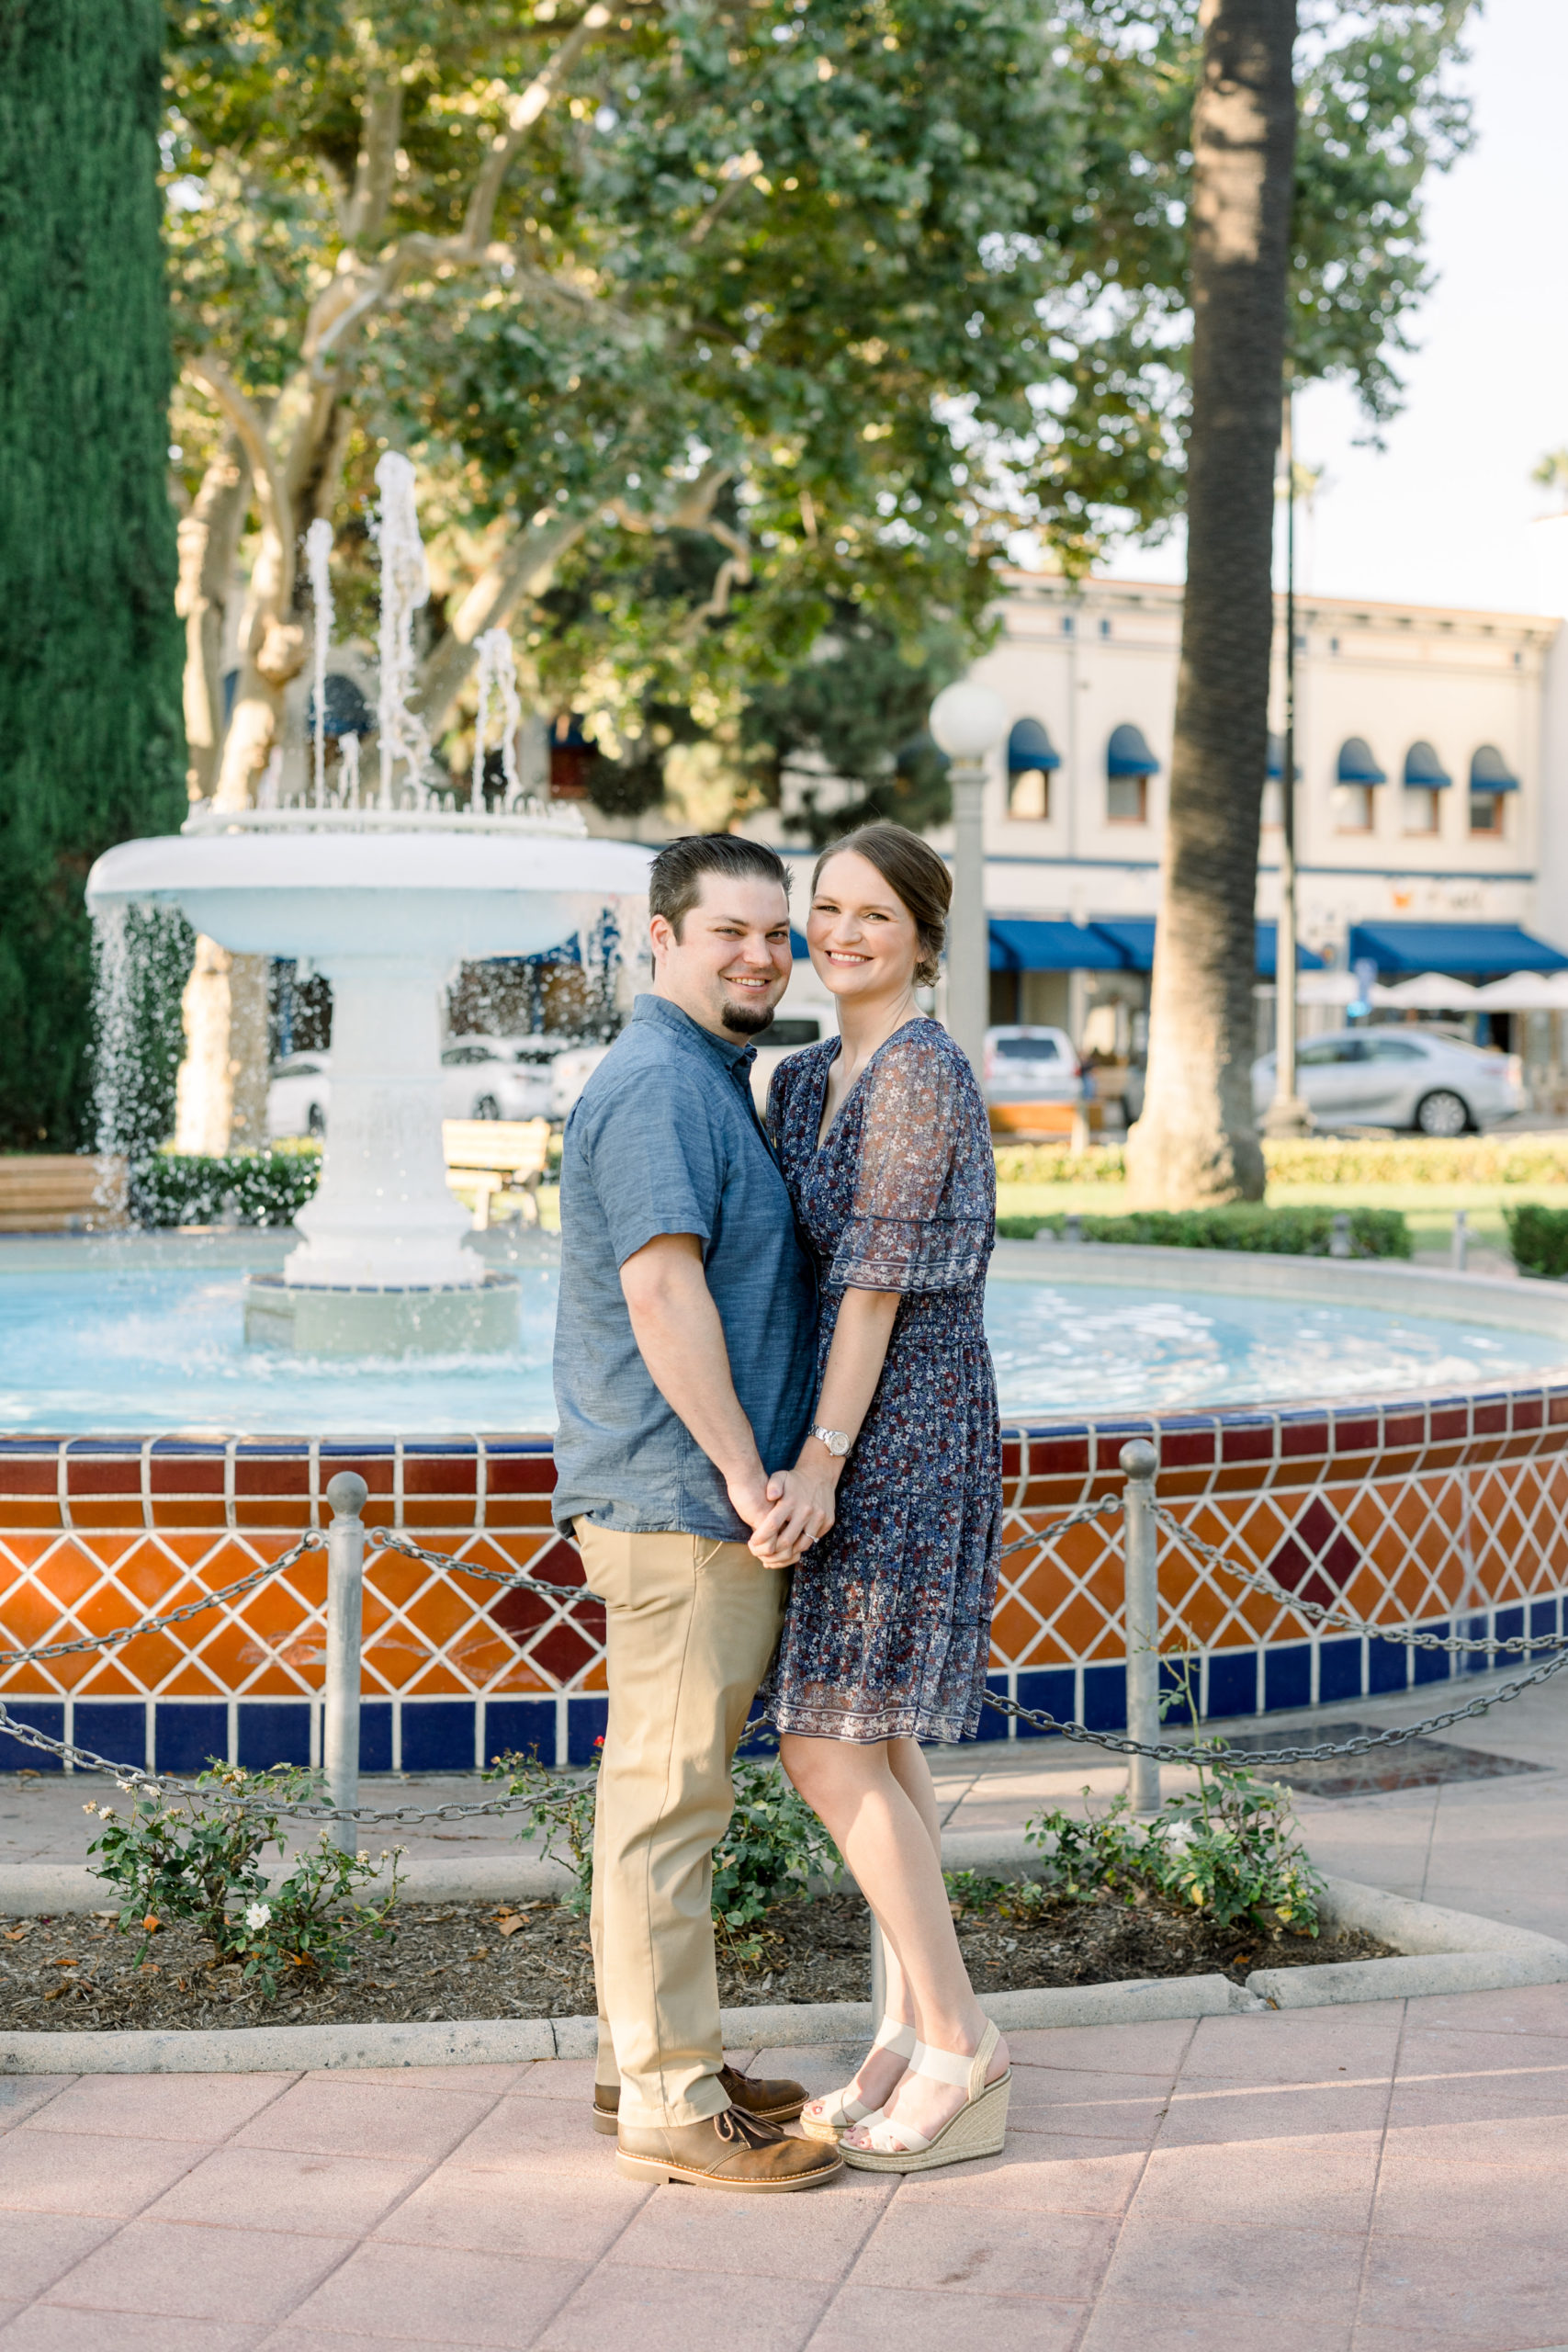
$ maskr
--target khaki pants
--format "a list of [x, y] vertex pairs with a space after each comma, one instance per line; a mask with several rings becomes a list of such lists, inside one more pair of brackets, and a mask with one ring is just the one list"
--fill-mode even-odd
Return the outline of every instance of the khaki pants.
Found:
[[744, 1545], [680, 1533], [620, 1533], [576, 1521], [588, 1587], [606, 1603], [609, 1709], [596, 1804], [592, 1936], [599, 2007], [598, 2084], [621, 2086], [620, 2119], [637, 2126], [682, 2125], [716, 2114], [729, 2104], [717, 2077], [723, 2063], [711, 1899], [713, 1851], [733, 1811], [730, 1760], [778, 1636], [787, 1581], [782, 1573], [764, 1569]]

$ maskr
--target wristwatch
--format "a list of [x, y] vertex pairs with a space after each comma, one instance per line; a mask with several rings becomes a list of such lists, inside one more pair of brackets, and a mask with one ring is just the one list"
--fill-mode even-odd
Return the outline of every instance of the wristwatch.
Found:
[[846, 1432], [814, 1424], [809, 1432], [834, 1458], [843, 1458], [851, 1449], [852, 1441]]

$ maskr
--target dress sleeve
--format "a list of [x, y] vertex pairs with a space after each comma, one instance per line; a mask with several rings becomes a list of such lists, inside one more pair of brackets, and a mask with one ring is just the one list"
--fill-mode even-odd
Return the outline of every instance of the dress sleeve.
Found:
[[967, 1286], [981, 1278], [988, 1257], [994, 1200], [994, 1164], [973, 1087], [943, 1033], [928, 1031], [886, 1048], [868, 1076], [861, 1128], [858, 1170], [852, 1213], [842, 1229], [828, 1279], [832, 1286], [929, 1294]]

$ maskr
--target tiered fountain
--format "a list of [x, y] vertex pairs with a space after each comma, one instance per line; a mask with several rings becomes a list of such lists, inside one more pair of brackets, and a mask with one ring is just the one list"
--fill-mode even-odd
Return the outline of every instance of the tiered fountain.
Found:
[[[332, 1116], [318, 1193], [296, 1220], [302, 1238], [278, 1274], [252, 1274], [246, 1286], [245, 1340], [303, 1354], [365, 1355], [504, 1350], [516, 1340], [519, 1295], [513, 1277], [489, 1272], [465, 1238], [469, 1220], [447, 1186], [441, 1136], [441, 1001], [459, 962], [537, 954], [592, 928], [610, 900], [644, 892], [650, 854], [633, 844], [588, 838], [578, 812], [545, 808], [524, 792], [516, 771], [511, 646], [501, 630], [481, 640], [480, 696], [472, 793], [461, 808], [429, 780], [429, 741], [412, 704], [413, 613], [428, 593], [409, 462], [390, 453], [380, 461], [382, 591], [378, 790], [363, 796], [355, 746], [329, 792], [323, 757], [330, 531], [312, 524], [306, 552], [316, 595], [313, 775], [299, 805], [194, 812], [179, 836], [127, 842], [96, 861], [86, 889], [94, 913], [148, 900], [179, 908], [195, 928], [233, 953], [297, 959], [331, 981], [333, 996]], [[500, 699], [507, 793], [499, 809], [487, 809], [482, 786], [487, 699]]]

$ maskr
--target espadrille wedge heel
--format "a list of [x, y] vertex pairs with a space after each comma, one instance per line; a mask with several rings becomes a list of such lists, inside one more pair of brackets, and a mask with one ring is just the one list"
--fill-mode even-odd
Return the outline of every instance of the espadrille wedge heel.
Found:
[[1004, 2144], [1011, 2077], [1010, 2069], [988, 2085], [985, 2074], [1000, 2038], [996, 2024], [988, 2022], [979, 2047], [972, 2058], [918, 2043], [908, 2072], [964, 2089], [966, 2102], [933, 2139], [929, 2140], [912, 2128], [894, 2122], [880, 2113], [866, 2123], [871, 2143], [866, 2149], [840, 2141], [840, 2152], [848, 2166], [867, 2171], [909, 2173], [999, 2154]]
[[[854, 2095], [853, 2082], [810, 2102], [799, 2113], [800, 2131], [807, 2137], [825, 2143], [837, 2143], [841, 2132], [883, 2112], [880, 2107], [865, 2106]], [[911, 2061], [919, 2046], [913, 2028], [884, 2018], [872, 2045], [872, 2052], [886, 2048]]]

